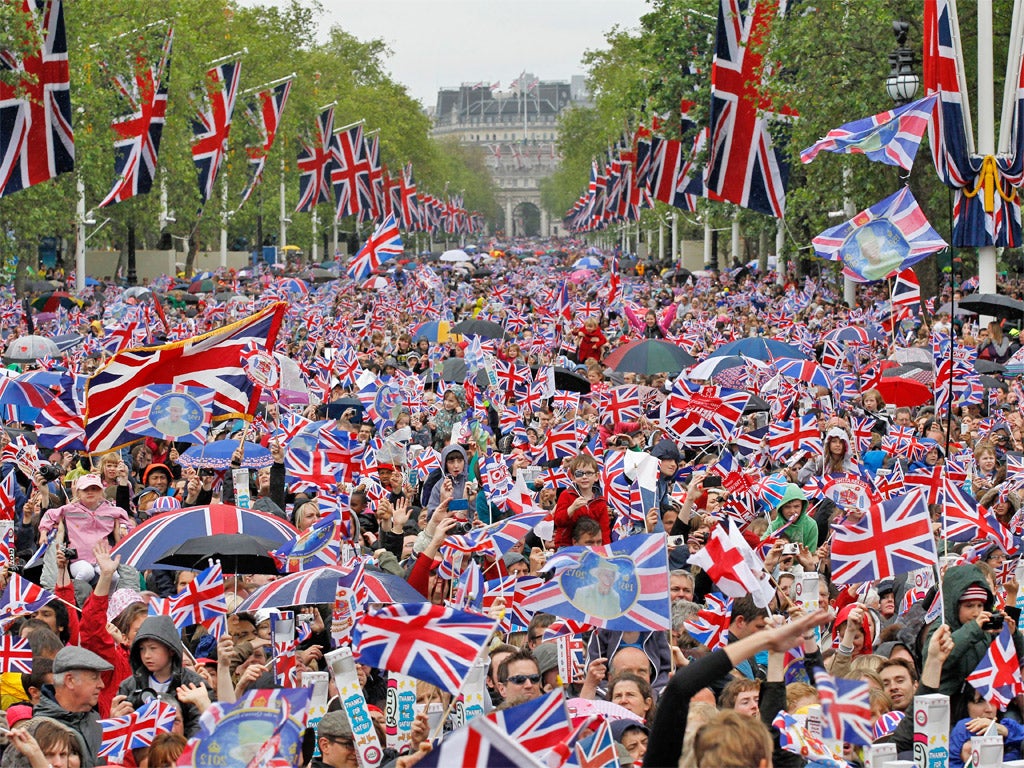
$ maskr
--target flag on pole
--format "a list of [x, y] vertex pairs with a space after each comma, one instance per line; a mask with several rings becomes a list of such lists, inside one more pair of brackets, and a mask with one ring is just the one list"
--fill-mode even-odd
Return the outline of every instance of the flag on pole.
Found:
[[844, 262], [844, 274], [859, 282], [870, 282], [885, 279], [898, 271], [907, 269], [927, 256], [947, 247], [947, 243], [928, 221], [909, 188], [904, 188], [861, 212], [848, 221], [821, 233], [812, 242], [817, 256], [824, 259]]
[[373, 233], [350, 263], [347, 272], [348, 276], [354, 280], [363, 280], [370, 276], [382, 263], [403, 253], [403, 244], [398, 226], [394, 214], [390, 213], [378, 225]]
[[1019, 660], [1018, 660], [1009, 625], [1004, 623], [1002, 630], [991, 642], [987, 652], [976, 668], [967, 678], [967, 682], [979, 692], [983, 698], [1001, 709], [1005, 709], [1018, 695], [1024, 692]]

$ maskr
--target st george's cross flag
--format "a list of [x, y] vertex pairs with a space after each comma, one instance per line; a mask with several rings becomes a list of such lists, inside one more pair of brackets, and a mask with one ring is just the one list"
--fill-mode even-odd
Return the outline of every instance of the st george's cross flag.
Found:
[[991, 642], [987, 652], [976, 668], [967, 678], [967, 682], [979, 692], [984, 699], [1002, 709], [1008, 707], [1018, 694], [1024, 693], [1024, 683], [1021, 675], [1020, 666], [1009, 626], [1005, 624], [1000, 632]]
[[714, 527], [705, 546], [690, 557], [690, 563], [697, 565], [704, 570], [722, 593], [733, 598], [739, 598], [750, 594], [758, 607], [766, 607], [776, 593], [770, 579], [763, 569], [763, 564], [728, 518], [727, 519], [722, 523]]
[[358, 663], [408, 675], [433, 684], [450, 693], [457, 694], [474, 661], [480, 654], [496, 625], [496, 620], [482, 615], [429, 604], [392, 604], [366, 614], [356, 624], [353, 630], [353, 645], [358, 649]]
[[156, 384], [173, 384], [214, 389], [216, 393], [212, 408], [212, 421], [250, 416], [259, 400], [259, 389], [245, 372], [240, 355], [250, 341], [268, 349], [273, 349], [286, 305], [280, 301], [245, 319], [208, 333], [160, 346], [121, 351], [87, 380], [84, 399], [86, 442], [90, 451], [100, 452], [107, 451], [138, 439], [125, 428], [136, 400], [146, 387]]
[[823, 138], [800, 153], [801, 163], [811, 163], [820, 151], [861, 154], [874, 161], [910, 170], [934, 108], [937, 95], [931, 94], [921, 99], [885, 112], [850, 122], [832, 130]]
[[607, 545], [590, 547], [566, 547], [559, 550], [545, 565], [545, 569], [554, 571], [554, 578], [527, 596], [522, 605], [530, 612], [543, 611], [597, 627], [626, 631], [652, 631], [668, 629], [671, 625], [668, 596], [668, 565], [664, 534], [629, 536]]
[[840, 585], [856, 584], [890, 578], [900, 574], [936, 565], [937, 557], [928, 509], [924, 494], [917, 489], [906, 494], [870, 505], [863, 519], [855, 523], [844, 523], [835, 526], [831, 550], [833, 580]]
[[904, 188], [859, 213], [847, 222], [826, 230], [812, 240], [815, 252], [819, 258], [843, 262], [845, 275], [858, 282], [869, 282], [881, 280], [908, 268], [930, 255], [947, 247], [947, 243], [931, 225], [908, 187]]
[[394, 214], [388, 214], [386, 218], [378, 224], [374, 232], [354, 257], [348, 267], [347, 275], [354, 280], [363, 280], [370, 276], [382, 263], [403, 253], [403, 244], [398, 226], [395, 219]]

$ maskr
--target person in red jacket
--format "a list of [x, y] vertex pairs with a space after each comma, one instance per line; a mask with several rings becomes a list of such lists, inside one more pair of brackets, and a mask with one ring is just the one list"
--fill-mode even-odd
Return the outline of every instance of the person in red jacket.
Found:
[[565, 468], [573, 484], [563, 491], [557, 500], [554, 512], [554, 545], [555, 549], [572, 544], [572, 531], [577, 521], [582, 517], [590, 517], [597, 521], [601, 528], [603, 544], [610, 544], [610, 526], [608, 506], [597, 485], [599, 474], [598, 464], [595, 458], [588, 454], [580, 454], [569, 460]]
[[577, 341], [577, 362], [581, 364], [592, 358], [599, 361], [603, 358], [608, 346], [608, 340], [601, 330], [597, 319], [589, 316], [582, 327], [573, 334]]

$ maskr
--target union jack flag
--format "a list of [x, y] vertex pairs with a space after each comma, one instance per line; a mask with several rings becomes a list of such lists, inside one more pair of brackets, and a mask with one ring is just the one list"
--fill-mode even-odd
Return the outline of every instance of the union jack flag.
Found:
[[433, 684], [453, 694], [457, 694], [470, 668], [494, 630], [497, 621], [481, 615], [428, 604], [393, 604], [366, 614], [353, 629], [353, 643], [358, 649], [359, 663], [402, 673]]
[[344, 479], [350, 462], [345, 455], [334, 451], [289, 449], [285, 455], [285, 467], [287, 476], [291, 479], [289, 488], [293, 492], [312, 490], [331, 491]]
[[25, 579], [17, 573], [10, 573], [8, 584], [0, 598], [0, 629], [4, 629], [9, 622], [17, 617], [33, 613], [57, 597], [44, 588]]
[[0, 673], [31, 673], [33, 654], [28, 640], [16, 637], [6, 631], [0, 639]]
[[341, 545], [343, 526], [341, 510], [337, 509], [328, 512], [307, 529], [299, 534], [294, 540], [287, 542], [271, 553], [284, 572], [294, 572], [323, 565], [338, 565], [341, 559]]
[[125, 428], [135, 401], [148, 385], [169, 384], [215, 389], [212, 420], [247, 416], [257, 403], [259, 390], [246, 374], [240, 360], [241, 351], [250, 340], [273, 349], [286, 304], [277, 302], [248, 318], [203, 335], [158, 347], [127, 350], [118, 353], [101, 369], [87, 380], [85, 391], [85, 429], [90, 451], [106, 451], [135, 439]]
[[726, 645], [728, 637], [728, 628], [731, 618], [732, 598], [727, 597], [723, 599], [712, 592], [705, 597], [705, 607], [689, 620], [684, 621], [684, 628], [697, 642], [712, 650]]
[[545, 437], [543, 445], [545, 458], [550, 461], [567, 458], [575, 455], [579, 449], [579, 445], [585, 434], [581, 434], [577, 420], [572, 420], [550, 427]]
[[876, 490], [881, 497], [885, 499], [891, 499], [905, 492], [904, 473], [901, 465], [897, 462], [892, 467], [888, 473], [875, 475], [874, 484]]
[[566, 740], [573, 731], [564, 692], [559, 688], [537, 699], [486, 715], [488, 719], [495, 723], [516, 742], [532, 754], [540, 754], [553, 748]]
[[615, 768], [620, 764], [615, 742], [607, 719], [598, 718], [594, 732], [587, 738], [573, 740], [573, 754], [565, 764], [565, 768]]
[[273, 146], [280, 123], [281, 116], [291, 90], [293, 79], [289, 77], [285, 81], [259, 91], [254, 102], [247, 105], [245, 113], [247, 119], [255, 128], [259, 139], [258, 143], [246, 146], [246, 152], [249, 158], [249, 180], [241, 196], [240, 206], [246, 202], [255, 188], [261, 181], [267, 158]]
[[776, 461], [781, 461], [800, 449], [819, 456], [823, 453], [823, 440], [817, 424], [817, 417], [813, 414], [808, 414], [790, 421], [780, 421], [774, 422], [769, 426], [768, 439], [771, 456]]
[[168, 28], [166, 35], [161, 59], [157, 67], [147, 66], [140, 56], [135, 62], [134, 87], [120, 78], [116, 78], [117, 86], [130, 103], [132, 113], [114, 120], [111, 126], [119, 138], [115, 142], [115, 171], [118, 177], [112, 189], [98, 206], [102, 207], [147, 193], [151, 190], [157, 167], [158, 155], [167, 108], [167, 93], [166, 79], [169, 70], [174, 28]]
[[990, 644], [987, 652], [973, 672], [965, 680], [972, 686], [988, 701], [1001, 709], [1007, 708], [1017, 695], [1024, 693], [1024, 683], [1021, 676], [1020, 663], [1017, 656], [1009, 625], [1004, 624], [1003, 628]]
[[496, 768], [500, 766], [516, 766], [520, 768], [541, 768], [544, 764], [540, 762], [486, 717], [475, 717], [467, 724], [443, 738], [417, 765], [421, 768], [447, 768], [458, 765], [464, 768]]
[[388, 214], [384, 220], [380, 222], [374, 232], [352, 260], [347, 271], [348, 276], [354, 280], [362, 280], [370, 276], [383, 262], [402, 254], [404, 250], [400, 232], [393, 214]]
[[637, 421], [642, 415], [640, 391], [638, 385], [625, 385], [606, 389], [600, 393], [598, 404], [604, 422], [611, 423], [630, 421]]
[[97, 756], [118, 762], [122, 761], [129, 750], [149, 747], [159, 733], [171, 733], [177, 713], [176, 707], [158, 699], [153, 699], [135, 711], [127, 715], [98, 721], [104, 736]]
[[0, 69], [17, 74], [14, 80], [0, 83], [0, 198], [74, 170], [75, 149], [72, 126], [67, 43], [61, 0], [22, 0], [17, 4], [26, 19], [23, 39], [40, 41], [40, 47], [19, 59], [17, 51], [0, 50]]
[[871, 441], [874, 434], [873, 429], [878, 420], [868, 417], [861, 417], [853, 416], [851, 419], [851, 427], [856, 446], [858, 453], [863, 453], [869, 450], [871, 445]]
[[838, 584], [854, 584], [883, 579], [936, 564], [937, 557], [927, 505], [921, 491], [912, 491], [904, 495], [870, 505], [864, 518], [856, 523], [835, 526], [831, 551], [833, 579]]
[[332, 142], [334, 118], [334, 106], [329, 106], [318, 117], [316, 134], [307, 140], [300, 140], [300, 149], [297, 164], [301, 172], [299, 184], [299, 200], [296, 212], [308, 212], [315, 206], [330, 199], [331, 190], [330, 183], [330, 167], [332, 159]]
[[[205, 443], [212, 413], [212, 408], [216, 393], [213, 389], [200, 387], [188, 388], [178, 385], [153, 385], [145, 388], [137, 397], [132, 410], [125, 425], [125, 430], [134, 434], [153, 437], [157, 439], [168, 439], [185, 442]], [[163, 399], [162, 405], [167, 407], [175, 394], [180, 395], [182, 400], [198, 405], [198, 410], [193, 408], [184, 414], [182, 428], [194, 427], [184, 435], [177, 431], [172, 434], [161, 430], [158, 426], [161, 422], [160, 412], [153, 412], [153, 406]], [[200, 421], [193, 423], [195, 414], [202, 417]]]
[[216, 178], [227, 152], [229, 136], [240, 76], [241, 61], [233, 61], [214, 67], [207, 72], [206, 93], [209, 107], [201, 107], [193, 120], [192, 156], [198, 172], [198, 182], [201, 199], [204, 204], [212, 195]]
[[823, 670], [815, 669], [814, 676], [822, 710], [825, 738], [857, 744], [871, 744], [873, 739], [872, 725], [873, 715], [869, 697], [870, 691], [868, 683], [834, 678]]
[[730, 441], [735, 437], [743, 412], [751, 396], [749, 392], [710, 385], [702, 386], [680, 379], [673, 386], [662, 406], [662, 417], [666, 428], [677, 435], [689, 446], [703, 446], [722, 441]]
[[[785, 190], [788, 174], [788, 166], [782, 154], [773, 144], [769, 127], [769, 116], [774, 110], [760, 92], [759, 85], [763, 76], [761, 44], [768, 39], [772, 20], [780, 5], [779, 0], [763, 0], [755, 5], [752, 14], [745, 13], [741, 0], [720, 0], [715, 53], [712, 71], [711, 137], [705, 182], [709, 199], [731, 202], [780, 219], [785, 211]], [[793, 114], [791, 110], [782, 109], [783, 113]]]
[[[631, 631], [663, 630], [670, 626], [668, 592], [667, 553], [664, 534], [630, 536], [607, 545], [596, 547], [569, 547], [561, 549], [548, 562], [546, 567], [554, 571], [556, 577], [526, 598], [525, 607], [532, 611], [541, 610], [598, 627]], [[614, 617], [593, 615], [585, 612], [574, 601], [574, 596], [566, 593], [559, 574], [578, 569], [587, 570], [602, 561], [622, 559], [624, 555], [631, 562], [629, 573], [620, 572], [618, 577], [631, 591], [631, 602], [622, 608], [621, 615]]]
[[894, 456], [912, 460], [920, 453], [922, 447], [917, 439], [913, 428], [893, 425], [888, 428], [887, 434], [882, 441], [882, 449]]
[[168, 598], [153, 598], [148, 609], [151, 615], [169, 615], [178, 629], [197, 624], [206, 624], [227, 614], [223, 576], [221, 564], [217, 562], [198, 574], [193, 581], [189, 582], [181, 592]]
[[919, 308], [921, 296], [919, 280], [913, 270], [902, 270], [895, 275], [891, 289], [890, 301], [893, 306], [914, 309]]
[[410, 469], [415, 469], [418, 479], [422, 482], [434, 470], [440, 468], [440, 454], [434, 449], [428, 447], [419, 453], [411, 463]]
[[863, 154], [871, 160], [909, 170], [912, 166], [922, 138], [936, 104], [937, 95], [933, 94], [888, 111], [853, 121], [830, 131], [826, 136], [810, 147], [801, 151], [800, 158], [803, 163], [811, 163], [820, 151]]
[[[363, 212], [362, 203], [372, 196], [369, 187], [369, 160], [363, 138], [362, 124], [359, 123], [334, 135], [331, 146], [332, 150], [332, 161], [330, 171], [330, 176], [335, 195], [336, 209], [336, 219], [351, 215], [358, 215]], [[358, 189], [361, 182], [364, 189]]]

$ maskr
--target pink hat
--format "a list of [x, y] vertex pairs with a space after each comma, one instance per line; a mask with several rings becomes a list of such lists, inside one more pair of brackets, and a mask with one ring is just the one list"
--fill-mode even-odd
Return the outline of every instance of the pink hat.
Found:
[[145, 604], [146, 601], [138, 591], [129, 588], [117, 589], [108, 597], [107, 620], [111, 622], [130, 605], [136, 603]]
[[94, 487], [103, 488], [103, 484], [101, 478], [96, 474], [87, 474], [78, 478], [75, 483], [75, 490], [81, 490], [87, 488]]
[[17, 704], [9, 707], [6, 711], [6, 719], [9, 727], [13, 727], [17, 723], [24, 720], [31, 719], [33, 715], [32, 707], [26, 704]]

